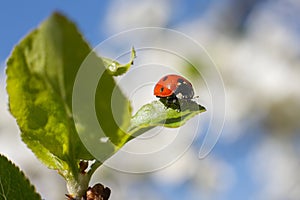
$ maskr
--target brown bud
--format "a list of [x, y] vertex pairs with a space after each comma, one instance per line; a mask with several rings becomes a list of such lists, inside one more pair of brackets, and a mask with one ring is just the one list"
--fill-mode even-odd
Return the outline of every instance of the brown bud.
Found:
[[86, 193], [86, 200], [108, 200], [110, 196], [111, 190], [107, 187], [105, 187], [101, 184], [99, 183], [95, 185], [91, 188], [90, 186], [88, 189]]

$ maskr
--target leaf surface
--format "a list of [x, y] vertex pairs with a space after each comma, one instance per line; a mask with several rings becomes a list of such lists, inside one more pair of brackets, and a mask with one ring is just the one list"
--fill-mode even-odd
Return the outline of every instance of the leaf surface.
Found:
[[41, 24], [40, 27], [33, 31], [22, 40], [14, 49], [7, 63], [7, 89], [9, 96], [9, 107], [11, 112], [16, 119], [21, 131], [21, 135], [23, 140], [42, 162], [50, 168], [59, 170], [61, 174], [71, 171], [76, 174], [79, 159], [93, 159], [81, 142], [77, 134], [72, 117], [72, 91], [77, 71], [84, 59], [90, 51], [90, 48], [79, 33], [75, 25], [58, 13], [54, 13], [51, 17]]
[[207, 110], [202, 106], [193, 101], [182, 101], [180, 109], [168, 108], [160, 101], [154, 101], [141, 107], [137, 112], [132, 118], [128, 131], [131, 135], [135, 137], [156, 126], [163, 126], [171, 128], [176, 128], [181, 126], [187, 122], [191, 118]]
[[4, 156], [0, 154], [0, 200], [17, 199], [41, 200], [40, 194], [36, 193], [35, 188], [31, 185], [29, 181], [20, 170], [18, 167], [17, 167]]

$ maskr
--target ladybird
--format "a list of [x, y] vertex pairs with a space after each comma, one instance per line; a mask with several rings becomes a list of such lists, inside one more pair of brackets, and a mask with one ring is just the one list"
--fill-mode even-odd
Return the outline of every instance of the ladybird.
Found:
[[178, 109], [180, 108], [179, 101], [183, 100], [184, 101], [188, 101], [194, 98], [194, 92], [192, 84], [188, 80], [181, 76], [173, 74], [171, 74], [163, 77], [158, 81], [154, 88], [154, 95], [159, 98], [162, 103], [163, 103], [168, 107], [170, 107]]

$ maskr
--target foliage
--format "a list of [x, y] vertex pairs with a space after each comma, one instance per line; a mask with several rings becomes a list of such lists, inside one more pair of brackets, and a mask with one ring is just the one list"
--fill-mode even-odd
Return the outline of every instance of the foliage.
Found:
[[[7, 63], [7, 91], [9, 95], [9, 107], [12, 114], [16, 119], [21, 131], [22, 139], [41, 161], [48, 167], [56, 170], [66, 179], [69, 193], [77, 197], [81, 197], [88, 187], [88, 183], [92, 174], [102, 163], [96, 162], [89, 173], [83, 173], [79, 166], [82, 161], [96, 160], [94, 156], [90, 154], [79, 138], [76, 128], [79, 124], [75, 124], [72, 108], [72, 94], [77, 72], [85, 59], [92, 51], [88, 44], [84, 41], [76, 26], [61, 14], [55, 12], [51, 17], [25, 37], [14, 49]], [[107, 157], [114, 153], [133, 137], [141, 134], [155, 126], [179, 127], [189, 119], [199, 113], [206, 110], [194, 102], [189, 102], [187, 108], [181, 111], [166, 108], [159, 100], [143, 106], [132, 118], [130, 110], [130, 103], [115, 83], [113, 76], [123, 75], [129, 68], [135, 57], [135, 51], [132, 47], [130, 62], [126, 64], [121, 64], [108, 58], [101, 58], [94, 54], [94, 63], [99, 71], [104, 70], [95, 93], [95, 105], [97, 117], [107, 136], [115, 146], [114, 152], [108, 152]], [[120, 114], [122, 130], [116, 123], [110, 107], [112, 91], [120, 92]]]
[[34, 188], [29, 182], [28, 180], [20, 170], [4, 156], [0, 154], [0, 200], [15, 199], [26, 199], [37, 200], [41, 200], [41, 198], [39, 194], [37, 194]]

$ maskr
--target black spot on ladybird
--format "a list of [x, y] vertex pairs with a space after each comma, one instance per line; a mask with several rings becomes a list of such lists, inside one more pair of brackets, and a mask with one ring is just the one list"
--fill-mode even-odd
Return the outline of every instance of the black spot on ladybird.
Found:
[[182, 79], [180, 77], [177, 81], [180, 83], [184, 83], [185, 81]]
[[163, 81], [166, 81], [168, 78], [168, 76], [165, 76], [163, 79]]

